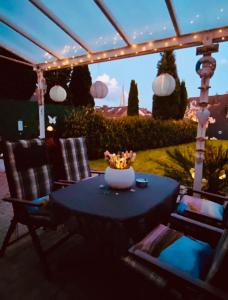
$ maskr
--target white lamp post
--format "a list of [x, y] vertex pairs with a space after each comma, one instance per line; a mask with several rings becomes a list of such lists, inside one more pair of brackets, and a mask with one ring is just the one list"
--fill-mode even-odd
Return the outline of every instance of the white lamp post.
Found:
[[218, 45], [214, 44], [210, 45], [206, 45], [202, 47], [197, 48], [197, 54], [203, 54], [203, 57], [197, 62], [196, 67], [196, 71], [201, 78], [200, 97], [199, 103], [200, 109], [196, 114], [198, 121], [197, 133], [196, 142], [195, 165], [195, 170], [194, 183], [193, 188], [196, 190], [201, 190], [202, 184], [203, 163], [204, 157], [205, 148], [206, 132], [206, 127], [209, 120], [210, 114], [207, 108], [208, 102], [208, 91], [210, 87], [209, 84], [210, 79], [213, 75], [216, 67], [216, 63], [215, 59], [211, 57], [211, 52], [218, 52]]
[[37, 97], [39, 109], [39, 127], [40, 133], [39, 138], [43, 139], [44, 137], [45, 139], [45, 122], [44, 103], [44, 96], [46, 92], [46, 89], [47, 87], [45, 78], [43, 76], [43, 71], [39, 69], [35, 72], [37, 72]]

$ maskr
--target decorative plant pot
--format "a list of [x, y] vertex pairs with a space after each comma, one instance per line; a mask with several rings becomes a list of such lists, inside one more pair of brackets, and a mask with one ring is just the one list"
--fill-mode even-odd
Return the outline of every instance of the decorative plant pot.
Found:
[[108, 167], [107, 166], [104, 177], [107, 184], [110, 188], [117, 189], [127, 189], [131, 187], [135, 182], [135, 173], [133, 168], [131, 167], [127, 169], [115, 169]]

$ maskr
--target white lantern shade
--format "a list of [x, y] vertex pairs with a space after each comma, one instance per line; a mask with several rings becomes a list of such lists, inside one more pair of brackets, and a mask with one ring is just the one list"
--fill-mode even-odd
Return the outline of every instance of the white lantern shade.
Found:
[[155, 95], [160, 96], [168, 96], [172, 94], [175, 89], [176, 83], [174, 77], [167, 73], [165, 73], [160, 75], [153, 81], [152, 86], [152, 88], [154, 92]]
[[209, 119], [210, 113], [211, 112], [207, 109], [203, 109], [199, 111], [196, 114], [197, 118], [199, 123], [202, 127], [205, 126]]
[[100, 81], [95, 81], [97, 82], [93, 83], [90, 89], [90, 94], [95, 98], [105, 98], [107, 96], [108, 92], [108, 88], [105, 83], [104, 83]]
[[67, 94], [64, 88], [59, 85], [56, 85], [52, 87], [49, 92], [49, 95], [52, 100], [56, 102], [63, 102], [66, 98]]

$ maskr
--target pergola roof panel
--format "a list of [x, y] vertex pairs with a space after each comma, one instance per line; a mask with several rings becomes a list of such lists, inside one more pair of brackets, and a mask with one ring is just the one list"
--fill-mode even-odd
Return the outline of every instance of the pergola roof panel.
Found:
[[187, 34], [189, 33], [202, 31], [214, 28], [218, 28], [223, 27], [228, 25], [228, 0], [202, 0], [198, 1], [186, 0], [185, 1], [179, 0], [172, 0], [173, 6], [176, 13], [177, 19], [181, 29], [182, 34]]
[[[1, 5], [0, 18], [1, 16], [17, 26], [22, 29], [37, 40], [40, 41], [53, 51], [57, 53], [59, 57], [64, 58], [75, 55], [80, 55], [85, 54], [84, 49], [63, 31], [47, 17], [43, 14], [33, 5], [29, 1], [25, 0], [8, 0]], [[46, 54], [41, 61], [46, 60]]]
[[97, 6], [94, 1], [88, 0], [79, 1], [71, 0], [60, 0], [56, 1], [50, 0], [37, 1], [40, 2], [50, 10], [74, 32], [83, 40], [90, 46], [91, 50], [98, 51], [104, 51], [109, 49], [118, 48], [122, 47], [126, 45], [123, 40], [110, 23], [101, 11]]
[[141, 0], [137, 1], [127, 0], [19, 0], [6, 0], [0, 2], [0, 27], [1, 33], [0, 39], [1, 45], [27, 59], [34, 62], [40, 68], [45, 70], [98, 62], [158, 52], [168, 49], [175, 49], [196, 46], [212, 42], [222, 42], [228, 40], [228, 0]]
[[6, 25], [0, 22], [0, 45], [2, 44], [3, 48], [5, 45], [7, 49], [13, 49], [26, 59], [27, 58], [31, 61], [35, 62], [36, 64], [41, 63], [45, 61], [53, 61], [54, 57], [46, 52], [24, 37]]
[[173, 25], [164, 0], [150, 1], [146, 0], [134, 1], [129, 0], [125, 0], [120, 3], [119, 1], [108, 0], [104, 0], [104, 2], [110, 10], [119, 23], [124, 29], [127, 34], [132, 39], [134, 43], [143, 43], [143, 42], [171, 37], [176, 35]]

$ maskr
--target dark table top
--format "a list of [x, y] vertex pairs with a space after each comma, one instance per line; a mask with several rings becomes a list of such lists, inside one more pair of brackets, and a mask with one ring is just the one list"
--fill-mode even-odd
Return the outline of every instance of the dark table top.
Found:
[[136, 178], [146, 178], [149, 182], [147, 188], [141, 188], [134, 186], [129, 190], [112, 190], [105, 186], [104, 175], [97, 176], [87, 180], [81, 181], [66, 188], [53, 192], [50, 196], [53, 202], [59, 206], [63, 207], [77, 213], [86, 214], [93, 216], [113, 219], [115, 220], [124, 221], [143, 216], [175, 195], [179, 187], [179, 183], [171, 178], [149, 174], [141, 173], [136, 173]]

